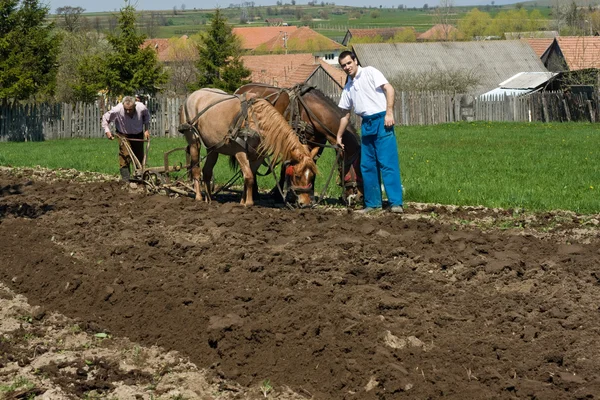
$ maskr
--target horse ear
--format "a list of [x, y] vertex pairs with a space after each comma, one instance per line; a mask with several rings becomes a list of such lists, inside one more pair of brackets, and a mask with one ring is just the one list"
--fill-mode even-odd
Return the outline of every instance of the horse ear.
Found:
[[314, 147], [310, 152], [311, 157], [314, 161], [314, 159], [318, 153], [320, 149], [318, 146], [316, 147]]

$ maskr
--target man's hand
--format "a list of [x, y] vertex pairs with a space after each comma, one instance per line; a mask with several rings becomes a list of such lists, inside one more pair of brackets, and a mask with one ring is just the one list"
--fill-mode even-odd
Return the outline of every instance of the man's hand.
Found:
[[341, 137], [337, 137], [337, 141], [336, 142], [339, 147], [343, 150], [344, 150], [344, 144], [342, 143], [342, 139]]
[[107, 134], [106, 135], [109, 140], [114, 140], [114, 137], [110, 131], [109, 131], [105, 133]]
[[144, 136], [145, 140], [149, 140], [150, 136], [150, 134], [149, 130], [147, 130], [144, 132]]
[[386, 113], [385, 117], [384, 122], [385, 127], [393, 127], [395, 124], [395, 119], [393, 113]]

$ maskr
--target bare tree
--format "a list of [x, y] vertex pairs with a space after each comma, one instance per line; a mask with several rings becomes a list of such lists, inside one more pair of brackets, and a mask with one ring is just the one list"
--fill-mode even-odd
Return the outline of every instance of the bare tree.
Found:
[[455, 16], [454, 9], [454, 0], [440, 0], [439, 5], [436, 9], [434, 19], [436, 23], [442, 25], [442, 37], [441, 39], [446, 41], [455, 39], [455, 37], [451, 37], [450, 31], [452, 27], [452, 17]]
[[79, 29], [81, 23], [82, 17], [82, 13], [86, 10], [81, 7], [64, 6], [56, 9], [56, 14], [61, 17], [61, 21], [60, 25], [68, 32], [73, 32]]
[[466, 93], [471, 89], [477, 86], [481, 81], [480, 75], [475, 67], [470, 69], [461, 69], [449, 70], [433, 69], [416, 73], [403, 73], [393, 77], [390, 82], [397, 91], [442, 91], [460, 93]]
[[195, 64], [198, 59], [198, 53], [197, 44], [193, 39], [183, 38], [173, 38], [169, 40], [169, 48], [167, 53], [168, 59], [166, 66], [170, 74], [170, 77], [167, 89], [171, 93], [179, 95], [188, 95], [188, 83], [197, 81], [198, 75], [198, 71]]
[[149, 38], [155, 38], [158, 34], [160, 22], [159, 21], [159, 13], [155, 12], [151, 12], [150, 14], [144, 14], [141, 21], [144, 28], [144, 31]]

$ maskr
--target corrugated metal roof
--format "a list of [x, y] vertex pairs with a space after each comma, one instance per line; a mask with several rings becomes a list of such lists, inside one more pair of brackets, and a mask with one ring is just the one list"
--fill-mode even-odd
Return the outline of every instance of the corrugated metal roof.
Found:
[[520, 72], [548, 72], [537, 55], [528, 44], [520, 41], [485, 41], [481, 42], [444, 42], [422, 43], [366, 44], [355, 44], [353, 48], [362, 66], [372, 66], [378, 69], [389, 79], [396, 77], [401, 77], [403, 73], [420, 73], [426, 71], [471, 71], [476, 73], [480, 81], [479, 85], [471, 91], [475, 94], [480, 94], [489, 90], [496, 88], [498, 84]]
[[514, 89], [496, 88], [492, 90], [485, 93], [481, 94], [478, 98], [482, 100], [491, 100], [495, 98], [506, 96], [512, 96], [516, 97], [527, 94], [532, 92], [532, 89]]
[[544, 84], [553, 77], [559, 73], [551, 72], [521, 72], [499, 84], [500, 88], [507, 89], [533, 89]]

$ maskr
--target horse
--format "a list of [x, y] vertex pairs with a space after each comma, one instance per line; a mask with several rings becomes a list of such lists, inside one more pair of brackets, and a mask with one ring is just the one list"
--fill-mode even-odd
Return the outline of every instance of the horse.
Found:
[[[254, 205], [253, 193], [252, 189], [255, 182], [255, 175], [258, 168], [268, 156], [272, 156], [272, 166], [280, 161], [290, 160], [289, 177], [292, 186], [301, 189], [296, 202], [302, 207], [310, 205], [312, 201], [308, 192], [318, 170], [313, 159], [314, 155], [306, 149], [284, 119], [269, 102], [251, 95], [237, 96], [231, 95], [219, 90], [206, 88], [195, 91], [189, 95], [179, 111], [180, 125], [178, 129], [186, 137], [190, 159], [190, 166], [196, 200], [203, 200], [200, 188], [201, 175], [206, 189], [207, 202], [211, 200], [211, 182], [213, 169], [220, 153], [235, 157], [244, 176], [244, 190], [242, 194], [241, 204], [248, 207]], [[204, 166], [200, 174], [200, 149], [203, 144], [207, 150]]]
[[[259, 83], [251, 83], [242, 86], [236, 90], [235, 94], [252, 93], [269, 101], [279, 113], [283, 115], [298, 135], [302, 143], [308, 146], [311, 151], [318, 147], [319, 152], [313, 154], [319, 155], [328, 141], [332, 146], [337, 144], [337, 133], [343, 112], [332, 100], [319, 90], [306, 84], [299, 84], [289, 88], [281, 88]], [[353, 126], [349, 125], [343, 133], [342, 140], [344, 147], [343, 157], [338, 165], [340, 177], [339, 181], [344, 190], [343, 199], [346, 204], [362, 199], [363, 190], [360, 168], [360, 154], [361, 148], [360, 139]]]

